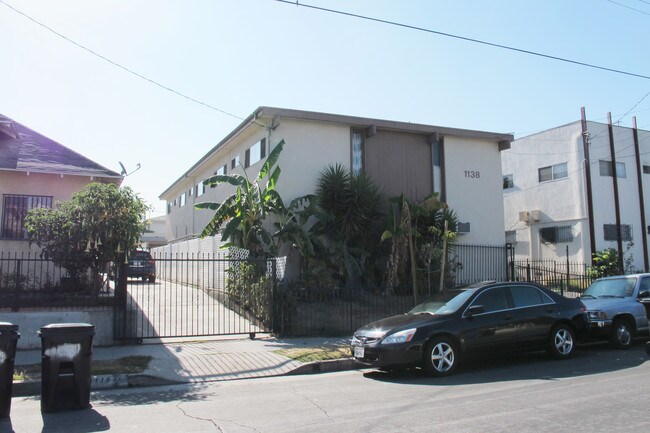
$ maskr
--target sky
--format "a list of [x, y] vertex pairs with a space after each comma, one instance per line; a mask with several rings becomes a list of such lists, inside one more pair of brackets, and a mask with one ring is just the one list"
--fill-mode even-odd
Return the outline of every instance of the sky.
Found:
[[[120, 172], [120, 161], [130, 173], [123, 182], [154, 208], [149, 216], [165, 215], [165, 204], [157, 197], [260, 105], [513, 134], [518, 137], [580, 120], [580, 108], [584, 106], [589, 120], [606, 122], [608, 111], [619, 125], [630, 126], [634, 115], [641, 130], [650, 127], [650, 0], [446, 0], [300, 0], [297, 5], [271, 0], [0, 0], [0, 113], [11, 118], [110, 169]], [[431, 30], [644, 76], [640, 77], [577, 65], [436, 34]], [[311, 5], [429, 30], [423, 31], [300, 6]]]

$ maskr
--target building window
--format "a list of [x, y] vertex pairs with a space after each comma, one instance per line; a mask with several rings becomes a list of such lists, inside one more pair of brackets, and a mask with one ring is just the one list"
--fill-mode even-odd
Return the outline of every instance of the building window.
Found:
[[567, 163], [561, 163], [551, 166], [543, 167], [538, 170], [539, 182], [544, 182], [568, 177]]
[[353, 130], [351, 140], [351, 165], [353, 174], [359, 174], [363, 169], [363, 147], [364, 143], [362, 131], [358, 130]]
[[563, 243], [572, 242], [574, 238], [573, 235], [571, 226], [556, 226], [550, 227], [540, 228], [539, 232], [542, 242], [555, 244], [556, 243]]
[[172, 206], [171, 202], [168, 202], [167, 205], [167, 214], [170, 214], [171, 212]]
[[238, 154], [236, 157], [231, 160], [231, 169], [235, 169], [236, 167], [240, 165], [240, 158]]
[[186, 202], [186, 193], [183, 193], [180, 197], [180, 207], [181, 207], [185, 206]]
[[503, 189], [507, 189], [515, 187], [514, 186], [514, 181], [513, 176], [512, 174], [508, 174], [503, 176]]
[[[606, 176], [613, 177], [612, 163], [611, 161], [599, 160], [600, 176]], [[617, 178], [626, 178], [626, 171], [624, 163], [616, 162], [616, 172]]]
[[198, 197], [202, 196], [205, 192], [205, 184], [202, 182], [196, 185], [197, 191], [196, 196]]
[[53, 197], [49, 196], [40, 196], [18, 195], [6, 194], [3, 196], [2, 231], [2, 237], [6, 239], [28, 239], [28, 234], [24, 225], [24, 220], [29, 209], [38, 208], [52, 208]]
[[[603, 224], [604, 236], [604, 241], [617, 241], [618, 239], [616, 227], [616, 224]], [[631, 225], [625, 224], [621, 224], [621, 241], [629, 242], [633, 240], [632, 235], [632, 230]]]
[[188, 195], [191, 197], [193, 194], [194, 187], [191, 187], [188, 191]]
[[505, 240], [507, 244], [516, 244], [517, 242], [516, 234], [516, 230], [510, 230], [505, 232]]
[[227, 173], [227, 164], [222, 165], [217, 171], [214, 172], [215, 175], [226, 175]]
[[650, 174], [650, 166], [648, 165], [643, 165], [642, 170], [643, 170], [643, 174]]
[[245, 157], [245, 169], [253, 165], [264, 158], [265, 158], [266, 154], [266, 142], [265, 137], [246, 150]]

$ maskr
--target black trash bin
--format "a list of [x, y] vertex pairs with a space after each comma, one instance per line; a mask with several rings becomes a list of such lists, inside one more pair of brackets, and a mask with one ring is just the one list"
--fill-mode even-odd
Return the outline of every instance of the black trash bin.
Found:
[[0, 322], [0, 418], [5, 418], [9, 416], [11, 406], [14, 365], [17, 341], [19, 337], [18, 326], [7, 322]]
[[95, 331], [93, 325], [82, 323], [57, 323], [42, 327], [38, 333], [41, 339], [42, 357], [41, 412], [49, 412], [59, 410], [88, 408], [90, 404], [92, 341]]

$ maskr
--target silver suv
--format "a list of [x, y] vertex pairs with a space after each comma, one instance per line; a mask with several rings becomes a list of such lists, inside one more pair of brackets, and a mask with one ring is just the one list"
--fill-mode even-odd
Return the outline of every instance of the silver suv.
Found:
[[650, 330], [649, 326], [650, 308], [650, 273], [602, 278], [594, 281], [580, 297], [586, 307], [592, 335], [608, 338], [615, 347], [625, 349], [631, 346], [634, 336], [638, 334], [648, 334]]

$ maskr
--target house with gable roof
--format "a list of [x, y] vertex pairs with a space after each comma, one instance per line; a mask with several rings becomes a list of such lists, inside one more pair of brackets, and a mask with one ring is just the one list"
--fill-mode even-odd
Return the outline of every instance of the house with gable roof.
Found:
[[37, 249], [33, 244], [30, 248], [24, 224], [24, 219], [29, 209], [40, 207], [52, 208], [57, 202], [70, 200], [73, 194], [92, 182], [111, 183], [119, 186], [124, 178], [118, 173], [106, 168], [76, 152], [6, 116], [0, 114], [0, 195], [2, 199], [2, 206], [0, 210], [0, 251], [15, 253], [26, 252]]

